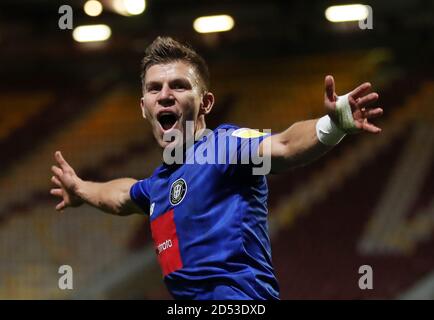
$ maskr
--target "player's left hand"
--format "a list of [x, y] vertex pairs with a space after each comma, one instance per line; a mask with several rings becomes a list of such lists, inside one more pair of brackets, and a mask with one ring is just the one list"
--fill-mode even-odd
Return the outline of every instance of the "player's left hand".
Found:
[[[371, 133], [377, 133], [382, 132], [380, 128], [369, 122], [369, 120], [380, 116], [383, 114], [383, 109], [378, 107], [373, 108], [372, 104], [378, 100], [379, 96], [376, 92], [369, 92], [371, 89], [371, 84], [367, 82], [362, 84], [350, 92], [348, 96], [348, 100], [350, 105], [354, 123], [357, 129]], [[331, 75], [325, 76], [325, 84], [324, 105], [329, 115], [336, 124], [338, 124], [336, 116], [336, 101], [338, 96], [335, 91], [335, 84], [334, 79]]]

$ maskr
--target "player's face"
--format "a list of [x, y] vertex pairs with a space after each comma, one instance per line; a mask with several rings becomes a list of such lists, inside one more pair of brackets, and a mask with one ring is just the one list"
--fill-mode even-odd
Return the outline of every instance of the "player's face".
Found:
[[[185, 125], [186, 121], [197, 121], [200, 107], [203, 96], [200, 84], [200, 80], [193, 66], [183, 62], [173, 62], [171, 63], [154, 65], [149, 68], [146, 73], [141, 104], [143, 115], [151, 124], [154, 136], [158, 143], [163, 149], [171, 142], [163, 141], [163, 134], [172, 130], [177, 129], [181, 131], [185, 137]], [[191, 136], [193, 136], [195, 132], [190, 132]]]

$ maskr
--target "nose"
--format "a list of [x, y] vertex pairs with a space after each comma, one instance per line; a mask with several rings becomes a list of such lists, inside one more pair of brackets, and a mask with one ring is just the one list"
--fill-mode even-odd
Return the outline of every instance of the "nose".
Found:
[[167, 107], [173, 105], [175, 101], [172, 91], [168, 85], [166, 84], [164, 84], [159, 94], [158, 101], [159, 104], [165, 107]]

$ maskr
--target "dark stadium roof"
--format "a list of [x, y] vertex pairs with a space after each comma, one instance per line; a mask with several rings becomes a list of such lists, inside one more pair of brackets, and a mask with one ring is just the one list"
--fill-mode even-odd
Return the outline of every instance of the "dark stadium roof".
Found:
[[[424, 56], [412, 60], [430, 62], [434, 46], [434, 1], [424, 0], [370, 1], [361, 3], [372, 5], [374, 18], [373, 30], [360, 30], [355, 23], [333, 24], [324, 19], [324, 9], [331, 5], [349, 3], [344, 1], [265, 1], [251, 0], [247, 1], [225, 0], [148, 0], [146, 11], [139, 16], [125, 17], [106, 10], [99, 17], [91, 18], [84, 14], [82, 7], [85, 1], [25, 0], [2, 0], [0, 4], [0, 59], [3, 73], [19, 75], [38, 72], [47, 68], [76, 71], [76, 63], [92, 66], [108, 59], [112, 63], [118, 60], [120, 65], [130, 64], [137, 66], [138, 60], [146, 45], [159, 34], [170, 35], [192, 43], [208, 60], [219, 59], [304, 54], [304, 53], [376, 47], [388, 47], [405, 56], [419, 54]], [[70, 4], [74, 10], [74, 26], [91, 23], [105, 23], [111, 26], [113, 34], [109, 42], [99, 49], [85, 49], [73, 41], [69, 30], [63, 31], [58, 28], [59, 5]], [[192, 27], [192, 22], [197, 16], [225, 13], [233, 16], [236, 24], [233, 30], [225, 33], [209, 35], [202, 35], [195, 32]]]

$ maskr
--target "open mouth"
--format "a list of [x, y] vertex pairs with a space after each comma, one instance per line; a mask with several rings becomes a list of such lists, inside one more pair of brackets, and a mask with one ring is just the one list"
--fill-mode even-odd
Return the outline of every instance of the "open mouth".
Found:
[[158, 115], [157, 119], [161, 126], [164, 131], [166, 131], [172, 129], [176, 124], [178, 120], [178, 116], [174, 113], [170, 112], [163, 112]]

